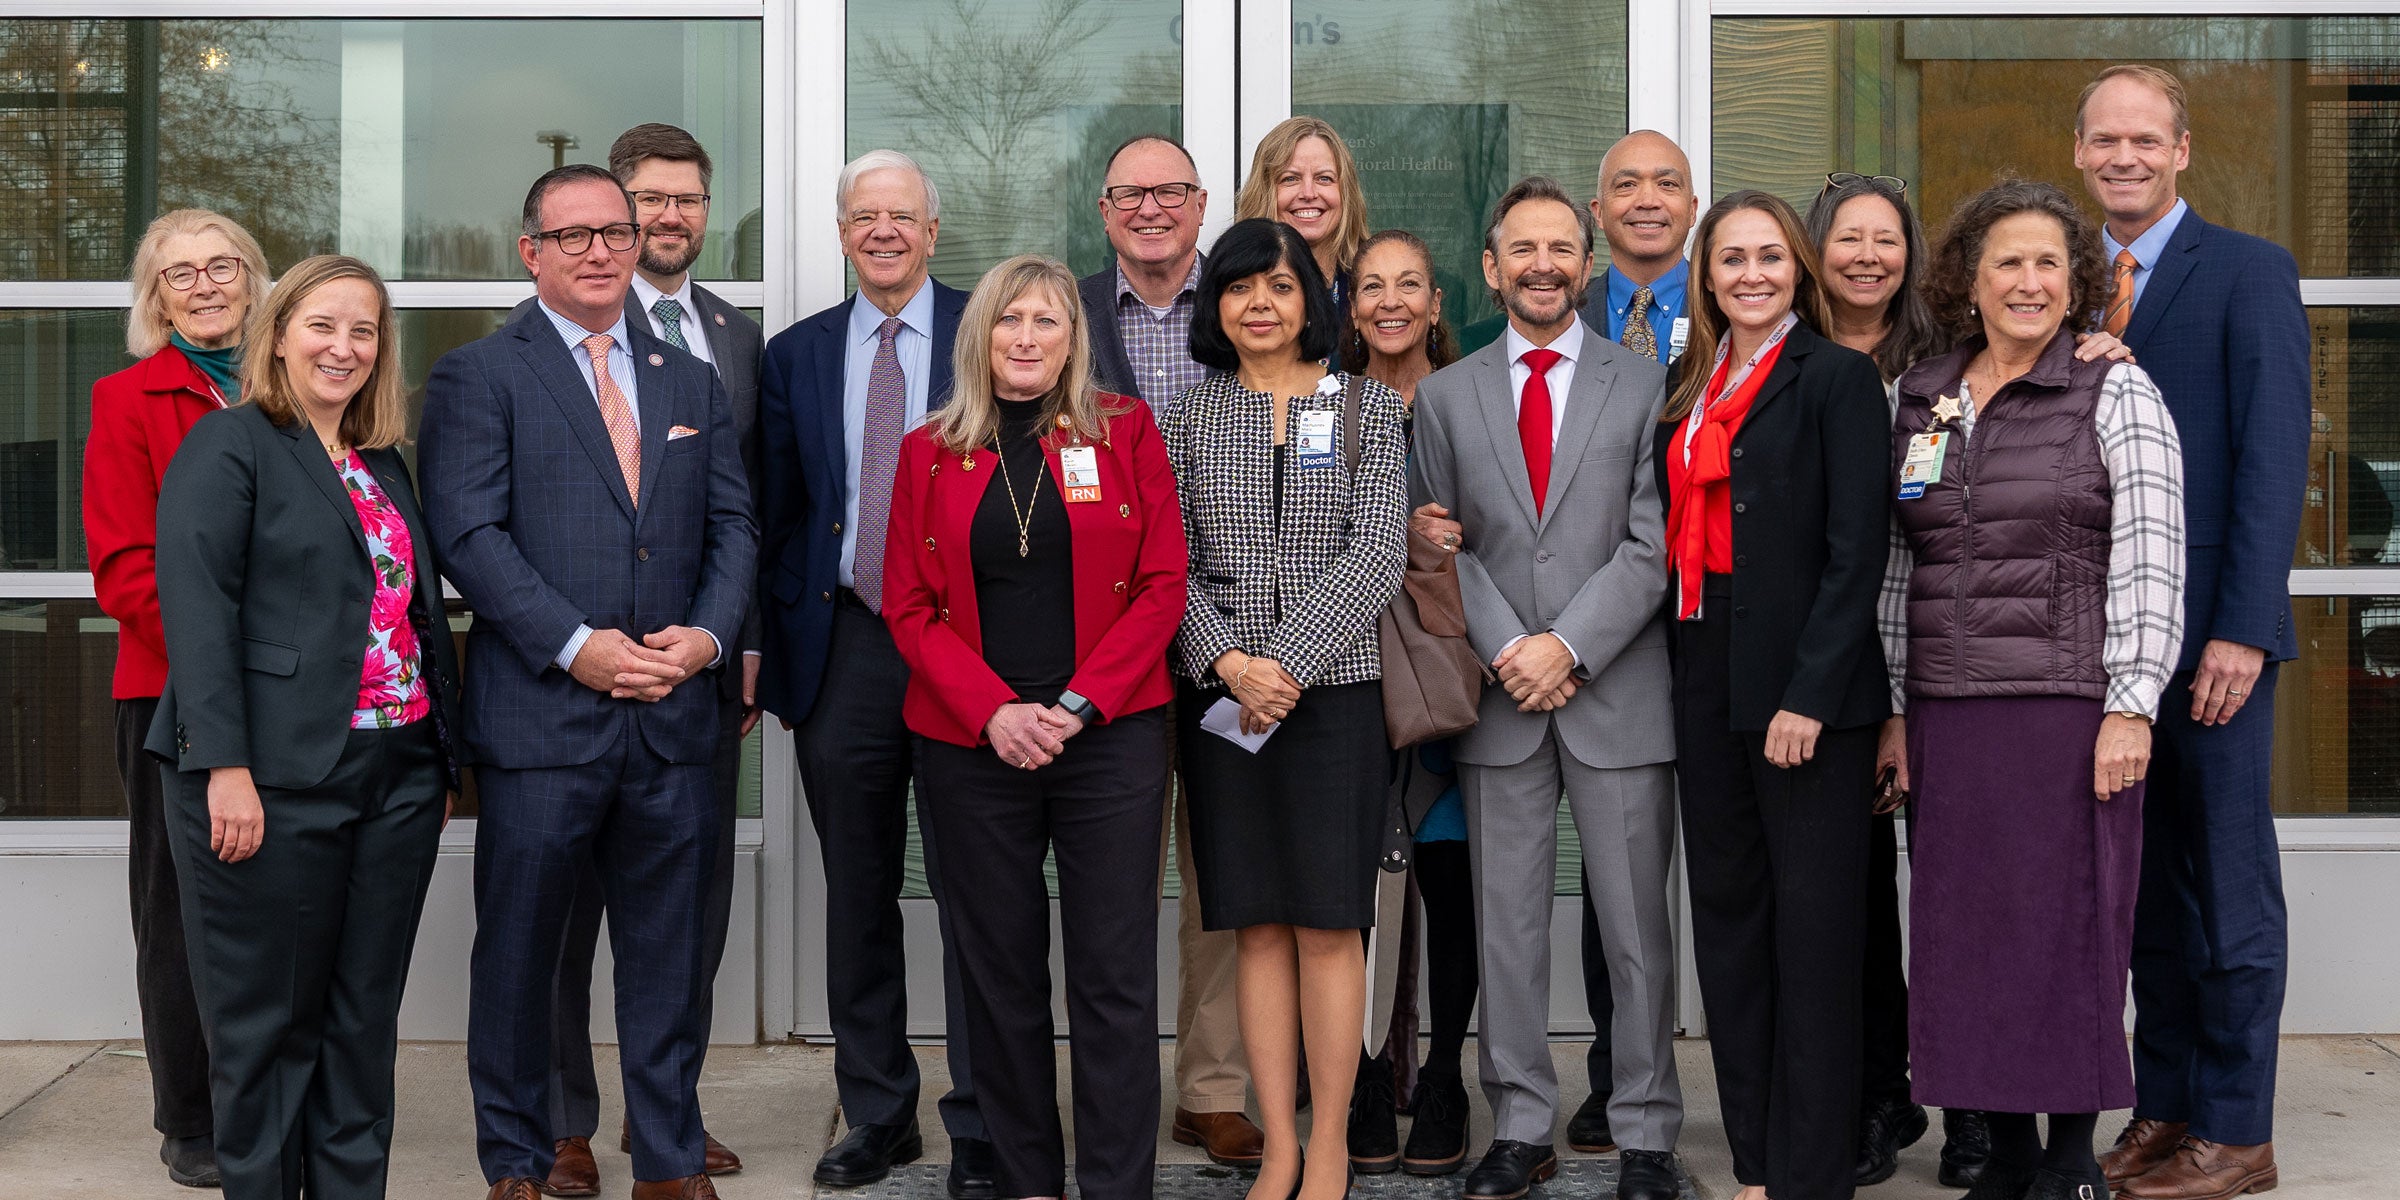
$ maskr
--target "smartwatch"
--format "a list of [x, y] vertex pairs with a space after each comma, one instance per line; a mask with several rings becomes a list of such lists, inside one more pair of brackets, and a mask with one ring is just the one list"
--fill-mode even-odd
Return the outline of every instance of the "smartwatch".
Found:
[[1088, 725], [1100, 723], [1100, 713], [1089, 699], [1072, 690], [1066, 690], [1058, 697], [1058, 705], [1081, 720]]

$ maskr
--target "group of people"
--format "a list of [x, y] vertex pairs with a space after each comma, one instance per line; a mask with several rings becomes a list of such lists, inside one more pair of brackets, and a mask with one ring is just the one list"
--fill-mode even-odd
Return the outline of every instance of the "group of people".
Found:
[[[1423, 240], [1370, 226], [1355, 162], [1330, 124], [1297, 116], [1263, 138], [1227, 229], [1200, 253], [1208, 195], [1186, 150], [1156, 134], [1117, 147], [1096, 204], [1116, 259], [1084, 279], [1038, 254], [1006, 259], [963, 294], [931, 278], [940, 192], [907, 155], [871, 150], [841, 172], [835, 224], [858, 291], [771, 338], [688, 276], [707, 232], [709, 157], [682, 130], [647, 124], [529, 190], [518, 248], [537, 292], [500, 330], [435, 364], [410, 477], [389, 296], [365, 263], [322, 255], [268, 280], [256, 242], [216, 213], [162, 216], [135, 259], [130, 368], [96, 386], [85, 500], [101, 601], [120, 621], [118, 752], [134, 817], [134, 905], [145, 1026], [169, 1174], [245, 1197], [382, 1194], [399, 997], [442, 823], [468, 769], [480, 794], [468, 1060], [489, 1200], [599, 1194], [588, 988], [599, 917], [610, 923], [634, 1197], [697, 1199], [741, 1160], [704, 1131], [696, 1091], [730, 899], [734, 756], [762, 711], [790, 730], [826, 876], [827, 990], [845, 1135], [815, 1166], [821, 1185], [863, 1186], [922, 1154], [899, 899], [912, 791], [943, 942], [952, 1197], [1062, 1197], [1068, 1169], [1055, 1083], [1048, 862], [1055, 862], [1079, 1191], [1095, 1198], [1151, 1195], [1159, 1120], [1155, 907], [1171, 835], [1183, 888], [1173, 1136], [1254, 1173], [1251, 1200], [1336, 1200], [1360, 1171], [1459, 1172], [1473, 1123], [1460, 1059], [1473, 1012], [1491, 1135], [1465, 1200], [1515, 1200], [1558, 1169], [1559, 1084], [1547, 1042], [1556, 816], [1563, 795], [1581, 840], [1591, 1096], [1565, 1124], [1573, 1149], [1614, 1153], [1624, 1200], [1677, 1195], [1669, 869], [1681, 816], [1696, 960], [1724, 1122], [1743, 1199], [1815, 1200], [1879, 1182], [1944, 1109], [1943, 1180], [1977, 1199], [2218, 1200], [2276, 1182], [2269, 1124], [2285, 936], [2266, 781], [2275, 664], [2295, 654], [2283, 579], [2305, 479], [2308, 333], [2288, 253], [2204, 221], [2175, 194], [2190, 148], [2182, 85], [2155, 67], [2103, 71], [2078, 101], [2074, 147], [2101, 225], [2057, 187], [2007, 178], [1965, 201], [1929, 241], [1900, 179], [1834, 173], [1806, 215], [1757, 190], [1702, 205], [1682, 151], [1650, 131], [1611, 146], [1588, 204], [1542, 176], [1519, 180], [1491, 208], [1480, 269], [1500, 319], [1454, 332]], [[1392, 604], [1421, 574], [1452, 590], [1483, 682], [1464, 733], [1394, 748], [1386, 718]], [[1894, 814], [1909, 822], [1908, 979], [1902, 980]], [[440, 578], [475, 611], [455, 655]], [[2096, 1158], [2097, 1114], [2131, 1105], [2134, 1119]]]

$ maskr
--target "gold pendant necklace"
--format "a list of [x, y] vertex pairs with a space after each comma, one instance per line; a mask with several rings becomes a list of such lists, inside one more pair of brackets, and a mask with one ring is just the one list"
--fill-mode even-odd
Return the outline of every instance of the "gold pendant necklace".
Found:
[[1030, 526], [1034, 508], [1038, 500], [1042, 473], [1038, 472], [1031, 490], [1031, 497], [1020, 514], [1011, 476], [997, 433], [992, 442], [994, 454], [998, 458], [1009, 500], [1012, 517], [1015, 521], [1018, 533], [1018, 553], [1021, 558], [1029, 557], [1030, 546], [1029, 541]]

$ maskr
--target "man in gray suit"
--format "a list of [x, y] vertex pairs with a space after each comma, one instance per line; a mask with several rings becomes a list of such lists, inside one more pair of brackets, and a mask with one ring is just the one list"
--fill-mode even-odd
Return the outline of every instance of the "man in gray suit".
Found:
[[[712, 163], [704, 147], [678, 126], [652, 123], [629, 128], [610, 148], [608, 169], [632, 196], [644, 239], [626, 300], [626, 317], [662, 340], [714, 366], [730, 402], [745, 472], [754, 501], [759, 491], [759, 454], [756, 419], [763, 332], [754, 320], [690, 278], [706, 238]], [[556, 1159], [546, 1185], [553, 1196], [591, 1196], [599, 1193], [598, 1170], [588, 1142], [598, 1129], [599, 1097], [589, 1037], [590, 981], [603, 907], [594, 864], [586, 864], [573, 904], [554, 983], [551, 1107]], [[711, 888], [706, 900], [703, 975], [713, 980], [722, 958], [729, 922], [734, 873], [737, 795], [742, 742], [759, 719], [754, 694], [759, 666], [759, 617], [754, 606], [737, 637], [741, 669], [729, 665], [719, 676], [719, 738], [710, 767], [720, 820]], [[711, 1176], [741, 1170], [741, 1159], [712, 1136], [706, 1139], [705, 1169]]]
[[1499, 199], [1487, 231], [1484, 278], [1509, 320], [1502, 339], [1427, 378], [1419, 388], [1412, 504], [1441, 503], [1464, 528], [1457, 561], [1471, 641], [1503, 685], [1484, 692], [1478, 724], [1456, 744], [1476, 886], [1481, 952], [1481, 1082], [1496, 1121], [1492, 1146], [1464, 1185], [1466, 1200], [1513, 1200], [1556, 1171], [1557, 1080], [1547, 1041], [1556, 808], [1564, 792], [1582, 841], [1587, 888], [1603, 934], [1614, 997], [1609, 1125], [1621, 1152], [1620, 1200], [1671, 1200], [1677, 1193], [1672, 1154], [1683, 1112], [1671, 1047], [1672, 956], [1666, 891], [1675, 817], [1664, 602], [1663, 513], [1650, 465], [1652, 433], [1664, 400], [1665, 368], [1594, 333], [1576, 317], [1591, 270], [1594, 221], [1553, 179], [1528, 177]]

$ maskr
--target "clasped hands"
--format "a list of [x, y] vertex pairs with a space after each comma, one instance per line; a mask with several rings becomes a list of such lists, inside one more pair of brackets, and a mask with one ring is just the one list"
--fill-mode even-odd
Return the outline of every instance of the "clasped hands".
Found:
[[1240, 707], [1238, 726], [1244, 734], [1264, 733], [1289, 716], [1300, 697], [1301, 686], [1276, 660], [1229, 649], [1214, 662], [1213, 668]]
[[693, 627], [671, 626], [648, 635], [638, 642], [616, 629], [594, 629], [574, 658], [571, 673], [579, 683], [617, 699], [636, 699], [654, 703], [667, 697], [673, 689], [698, 673], [716, 657], [717, 647], [711, 635]]
[[1010, 765], [1029, 771], [1049, 764], [1062, 752], [1065, 742], [1084, 728], [1084, 720], [1060, 706], [1023, 702], [1002, 704], [987, 723], [985, 733], [995, 754]]
[[1556, 634], [1547, 632], [1521, 638], [1504, 648], [1491, 664], [1506, 692], [1517, 701], [1520, 712], [1548, 712], [1562, 707], [1580, 688], [1573, 674], [1577, 665], [1573, 654]]

